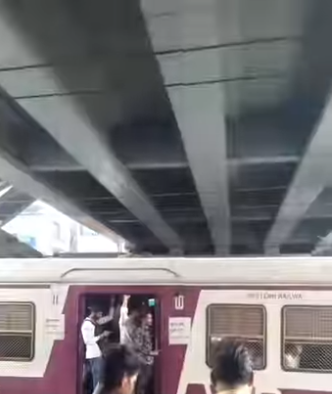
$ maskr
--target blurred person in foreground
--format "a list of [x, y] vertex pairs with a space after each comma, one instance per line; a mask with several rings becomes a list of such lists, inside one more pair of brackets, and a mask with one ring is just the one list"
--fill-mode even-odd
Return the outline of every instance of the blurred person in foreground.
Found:
[[93, 394], [133, 394], [136, 386], [137, 380], [141, 365], [139, 358], [133, 351], [126, 346], [122, 345], [116, 345], [111, 348], [109, 348], [107, 354], [104, 355], [101, 371], [101, 380]]
[[243, 343], [236, 340], [223, 340], [217, 345], [211, 373], [211, 384], [212, 392], [218, 394], [226, 394], [230, 393], [235, 394], [251, 394], [253, 391], [253, 375], [252, 362], [248, 350]]

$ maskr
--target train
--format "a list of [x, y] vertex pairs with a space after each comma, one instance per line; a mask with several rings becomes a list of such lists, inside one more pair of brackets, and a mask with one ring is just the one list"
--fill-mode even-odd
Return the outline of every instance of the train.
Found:
[[[154, 346], [158, 353], [154, 365], [154, 380], [155, 394], [210, 394], [210, 369], [214, 346], [226, 337], [237, 337], [244, 341], [252, 354], [254, 369], [254, 392], [260, 394], [329, 393], [332, 377], [332, 257], [300, 257], [220, 258], [130, 258], [98, 259], [90, 258], [0, 259], [0, 394], [83, 394], [82, 379], [84, 356], [79, 328], [86, 314], [87, 302], [93, 299], [102, 302], [105, 308], [110, 297], [128, 295], [148, 296], [154, 315]], [[293, 353], [293, 364], [288, 362]]]

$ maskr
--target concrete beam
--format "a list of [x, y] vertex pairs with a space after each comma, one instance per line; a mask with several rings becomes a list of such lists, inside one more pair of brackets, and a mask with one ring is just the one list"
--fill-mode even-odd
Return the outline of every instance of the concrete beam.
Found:
[[69, 216], [83, 225], [117, 242], [121, 239], [114, 232], [98, 222], [98, 221], [85, 212], [84, 212], [67, 198], [59, 192], [44, 184], [39, 181], [29, 173], [29, 169], [13, 157], [6, 152], [0, 149], [0, 177], [11, 183], [14, 187], [19, 188], [35, 198], [35, 199], [39, 199], [51, 205], [60, 211]]
[[46, 149], [41, 149], [38, 145], [31, 150], [29, 162], [29, 167], [31, 171], [42, 172], [50, 172], [54, 171], [61, 172], [73, 172], [84, 171], [84, 167], [76, 162], [67, 152], [60, 150], [53, 151], [49, 147]]
[[222, 93], [218, 86], [204, 86], [200, 86], [171, 89], [169, 93], [178, 122], [190, 166], [209, 227], [215, 248], [215, 253], [219, 255], [225, 255], [229, 254], [230, 236], [230, 217], [228, 195], [228, 182], [225, 127], [222, 109], [223, 103]]
[[[1, 204], [8, 209], [8, 205], [17, 204], [23, 208], [29, 205], [33, 200], [27, 201], [24, 193], [35, 199], [39, 199], [43, 200], [84, 225], [91, 228], [116, 242], [123, 240], [110, 229], [100, 223], [88, 213], [82, 210], [73, 202], [60, 192], [55, 190], [39, 179], [31, 171], [28, 165], [17, 159], [18, 155], [16, 151], [10, 146], [2, 143], [0, 147], [0, 178], [13, 186], [4, 196], [3, 201], [0, 197], [0, 218], [1, 216]], [[14, 134], [17, 123], [23, 123], [23, 128], [27, 133], [31, 131], [35, 124], [13, 101], [3, 90], [0, 90], [0, 125], [1, 135], [9, 135]], [[4, 218], [4, 223], [13, 216]], [[19, 190], [24, 191], [20, 196]]]
[[328, 165], [332, 152], [332, 141], [331, 137], [332, 117], [332, 99], [330, 95], [327, 100], [324, 108], [304, 154], [301, 162], [294, 176], [274, 223], [267, 236], [265, 243], [265, 251], [268, 253], [277, 249], [289, 238], [297, 225], [304, 216], [311, 205], [330, 182], [331, 177]]
[[[145, 160], [132, 161], [124, 162], [127, 168], [134, 171], [139, 170], [154, 170], [171, 169], [175, 169], [188, 168], [188, 165], [186, 161], [177, 161], [173, 162], [165, 161], [151, 161], [144, 159]], [[38, 172], [50, 172], [54, 171], [63, 172], [72, 172], [83, 171], [85, 170], [83, 166], [78, 164], [68, 164], [61, 162], [47, 162], [43, 162], [34, 164], [30, 166], [31, 170]]]
[[119, 161], [98, 132], [94, 129], [86, 115], [69, 97], [49, 97], [34, 99], [22, 99], [17, 102], [46, 129], [55, 139], [65, 149], [95, 177], [97, 181], [101, 184], [150, 229], [160, 241], [170, 249], [177, 249], [182, 248], [182, 243], [178, 235], [168, 226], [147, 196], [134, 180], [124, 165]]
[[228, 164], [233, 167], [246, 166], [274, 165], [281, 164], [296, 164], [300, 159], [300, 157], [295, 155], [282, 155], [276, 156], [251, 157], [231, 158], [228, 160]]
[[[168, 92], [183, 140], [184, 146], [195, 183], [208, 224], [216, 255], [228, 255], [230, 248], [230, 214], [228, 188], [228, 169], [226, 139], [225, 106], [222, 87], [220, 84], [205, 83], [201, 79], [201, 83], [196, 85], [184, 84], [168, 86]], [[195, 45], [199, 45], [208, 36], [214, 40], [218, 40], [218, 25], [219, 21], [214, 12], [204, 12], [204, 19], [200, 16], [200, 22], [197, 20], [198, 15], [191, 8], [192, 2], [181, 0], [177, 9], [177, 18], [181, 23], [181, 27], [177, 32], [178, 47], [187, 48], [191, 47], [193, 36], [197, 30], [198, 24], [204, 20], [204, 37], [199, 37]], [[178, 73], [181, 82], [188, 73], [192, 72], [193, 62], [185, 56], [180, 56], [175, 61], [172, 67], [172, 73]], [[150, 5], [143, 1], [143, 9], [145, 10], [155, 52], [160, 49], [160, 44], [157, 39], [158, 34], [153, 23], [154, 18], [149, 17]], [[219, 52], [212, 52], [208, 59], [209, 69], [214, 69], [219, 76], [221, 69], [221, 57]], [[215, 8], [215, 0], [208, 0], [205, 4], [205, 9], [210, 11]], [[167, 87], [168, 76], [161, 58], [159, 57], [161, 67]]]
[[[134, 158], [123, 161], [123, 164], [130, 170], [136, 171], [143, 170], [148, 170], [183, 169], [188, 168], [188, 163], [186, 159], [181, 160], [176, 157], [173, 159], [170, 155], [166, 160], [160, 159], [153, 151], [154, 157]], [[254, 166], [265, 165], [290, 164], [296, 164], [300, 158], [295, 155], [286, 155], [282, 156], [262, 157], [252, 157], [228, 158], [227, 163], [228, 167]], [[32, 171], [41, 172], [50, 172], [54, 171], [65, 172], [71, 172], [84, 171], [84, 168], [81, 164], [69, 163], [61, 159], [55, 160], [51, 157], [43, 157], [41, 158], [33, 158], [30, 167]]]
[[[26, 7], [9, 3], [0, 5], [0, 30], [6, 38], [6, 50], [16, 54], [24, 69], [15, 67], [15, 77], [10, 80], [8, 74], [3, 77], [2, 83], [9, 94], [16, 98], [18, 103], [84, 168], [144, 224], [165, 245], [170, 249], [182, 249], [181, 239], [163, 219], [148, 197], [131, 176], [127, 169], [110, 148], [107, 133], [125, 117], [129, 116], [130, 105], [122, 105], [139, 97], [135, 105], [144, 103], [149, 107], [149, 100], [142, 100], [142, 91], [155, 91], [159, 81], [155, 76], [158, 68], [148, 62], [146, 38], [138, 3], [126, 1], [119, 5], [112, 2], [100, 2], [96, 5], [89, 2], [83, 2], [78, 14], [70, 3], [63, 3], [53, 0], [45, 8], [45, 2], [37, 1]], [[0, 58], [4, 67], [13, 71], [10, 59], [6, 51]], [[51, 9], [53, 17], [51, 23], [46, 23], [43, 15]], [[121, 86], [122, 81], [125, 86], [120, 95], [114, 85]], [[106, 15], [110, 16], [119, 23], [112, 23]], [[142, 56], [133, 56], [137, 52], [142, 51]], [[30, 65], [29, 72], [26, 72], [26, 64]], [[149, 99], [157, 100], [152, 93]], [[106, 57], [99, 56], [102, 51]], [[133, 57], [137, 62], [134, 66]], [[49, 68], [50, 63], [55, 65]]]
[[[240, 223], [267, 222], [272, 221], [274, 217], [272, 209], [268, 209], [264, 206], [254, 206], [245, 208], [244, 206], [242, 209], [236, 208], [232, 211], [231, 219], [232, 223]], [[196, 208], [192, 209], [177, 209], [164, 211], [164, 214], [170, 224], [188, 223], [200, 223], [204, 222], [204, 217], [201, 216]], [[318, 208], [309, 212], [302, 218], [305, 220], [317, 220], [321, 219], [323, 220], [332, 219], [332, 211], [322, 207], [316, 207]], [[127, 219], [129, 218], [119, 216], [112, 218], [110, 211], [101, 211], [97, 214], [102, 214], [109, 218], [109, 223], [139, 223], [138, 219]]]

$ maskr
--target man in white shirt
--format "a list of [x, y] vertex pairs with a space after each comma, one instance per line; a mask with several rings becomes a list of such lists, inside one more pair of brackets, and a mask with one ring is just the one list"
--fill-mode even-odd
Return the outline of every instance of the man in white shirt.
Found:
[[90, 312], [88, 317], [84, 320], [81, 327], [81, 331], [83, 339], [86, 349], [85, 357], [89, 364], [91, 370], [93, 382], [93, 389], [97, 386], [99, 379], [101, 364], [101, 351], [97, 343], [103, 338], [107, 337], [110, 333], [109, 331], [105, 331], [101, 334], [96, 336], [95, 334], [95, 330], [99, 320], [102, 318], [103, 313], [98, 306], [92, 306], [89, 308]]

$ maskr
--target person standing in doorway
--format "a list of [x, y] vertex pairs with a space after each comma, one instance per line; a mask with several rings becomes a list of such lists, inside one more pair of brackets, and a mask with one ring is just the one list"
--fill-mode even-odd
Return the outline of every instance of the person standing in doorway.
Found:
[[99, 380], [102, 356], [100, 348], [98, 342], [102, 339], [107, 337], [110, 333], [109, 331], [105, 331], [98, 335], [95, 333], [98, 320], [103, 316], [102, 310], [98, 306], [94, 305], [89, 308], [89, 316], [85, 318], [82, 324], [81, 328], [82, 338], [86, 348], [85, 353], [85, 358], [87, 363], [89, 364], [93, 382], [93, 389], [97, 386]]
[[121, 338], [122, 344], [126, 346], [137, 354], [141, 363], [141, 371], [139, 375], [136, 390], [137, 394], [148, 394], [152, 384], [154, 356], [158, 355], [153, 350], [153, 345], [151, 333], [148, 323], [148, 310], [147, 306], [140, 297], [131, 296], [128, 302], [128, 317], [121, 328]]

